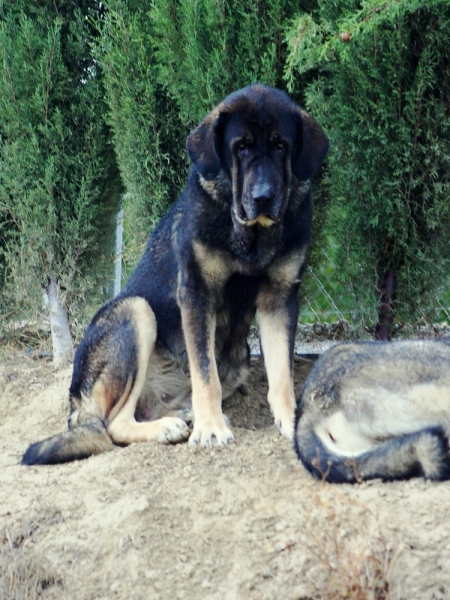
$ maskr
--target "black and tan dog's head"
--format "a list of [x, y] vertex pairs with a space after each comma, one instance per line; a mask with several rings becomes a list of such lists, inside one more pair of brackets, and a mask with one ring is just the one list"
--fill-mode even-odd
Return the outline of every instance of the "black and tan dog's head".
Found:
[[329, 145], [327, 137], [316, 121], [294, 103], [281, 91], [261, 85], [254, 85], [237, 91], [230, 95], [211, 112], [187, 138], [187, 148], [190, 158], [202, 178], [208, 183], [225, 176], [231, 184], [233, 219], [242, 226], [251, 227], [258, 224], [268, 228], [283, 219], [293, 184], [309, 180], [325, 159]]

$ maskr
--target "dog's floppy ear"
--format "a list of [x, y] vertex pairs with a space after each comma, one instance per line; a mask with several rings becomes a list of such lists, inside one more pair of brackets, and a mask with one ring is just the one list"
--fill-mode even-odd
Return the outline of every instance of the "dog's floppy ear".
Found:
[[297, 141], [298, 149], [297, 156], [292, 158], [292, 173], [301, 181], [305, 181], [311, 178], [324, 161], [329, 149], [329, 141], [325, 133], [319, 124], [303, 109], [299, 109], [298, 118], [298, 126]]
[[189, 157], [202, 177], [207, 180], [213, 180], [218, 174], [221, 168], [220, 147], [220, 134], [224, 115], [221, 112], [219, 106], [206, 116], [197, 127], [190, 134], [187, 139], [186, 146]]

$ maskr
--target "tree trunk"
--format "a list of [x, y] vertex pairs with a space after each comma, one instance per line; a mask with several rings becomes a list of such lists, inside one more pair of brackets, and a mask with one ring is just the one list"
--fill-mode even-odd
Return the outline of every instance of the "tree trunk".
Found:
[[395, 287], [395, 280], [393, 268], [389, 268], [385, 273], [381, 287], [380, 307], [377, 326], [375, 331], [377, 340], [388, 341], [391, 339], [391, 331], [394, 317], [393, 304], [393, 299]]
[[50, 277], [47, 284], [46, 289], [49, 301], [50, 322], [53, 348], [53, 361], [55, 366], [60, 366], [69, 361], [73, 358], [74, 349], [70, 334], [67, 311], [61, 303], [59, 293], [59, 286], [56, 277]]

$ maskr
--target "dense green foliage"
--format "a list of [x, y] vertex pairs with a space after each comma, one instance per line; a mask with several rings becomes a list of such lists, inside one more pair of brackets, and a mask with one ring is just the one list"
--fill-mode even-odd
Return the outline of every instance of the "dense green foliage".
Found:
[[232, 91], [255, 82], [260, 82], [277, 87], [286, 88], [282, 77], [286, 46], [282, 36], [285, 22], [297, 12], [299, 4], [290, 0], [260, 0], [256, 2], [249, 0], [181, 0], [176, 3], [170, 0], [155, 0], [149, 14], [154, 34], [159, 79], [178, 106], [181, 120], [192, 128], [216, 104]]
[[[189, 166], [184, 146], [186, 135], [212, 107], [233, 90], [258, 81], [289, 90], [293, 98], [308, 109], [324, 127], [332, 142], [324, 186], [314, 186], [316, 252], [312, 259], [316, 273], [325, 273], [329, 281], [318, 281], [325, 294], [345, 290], [345, 312], [364, 324], [382, 319], [393, 332], [399, 323], [431, 317], [442, 286], [448, 283], [450, 252], [447, 231], [450, 225], [449, 166], [450, 116], [448, 42], [450, 35], [450, 0], [399, 0], [381, 3], [374, 0], [257, 0], [107, 0], [53, 1], [0, 0], [0, 289], [3, 310], [40, 306], [43, 287], [49, 277], [57, 277], [69, 303], [76, 296], [85, 295], [73, 305], [99, 304], [95, 296], [112, 272], [113, 229], [123, 181], [125, 217], [125, 275], [136, 265], [152, 227], [181, 191]], [[328, 219], [322, 238], [319, 231], [326, 215]], [[310, 295], [308, 280], [302, 291]]]
[[[381, 4], [373, 0], [332, 2], [319, 0], [317, 9], [312, 14], [300, 16], [293, 24], [288, 35], [290, 53], [285, 77], [292, 87], [292, 74], [313, 70], [317, 75], [307, 90], [307, 104], [327, 130], [332, 140], [332, 151], [329, 158], [326, 188], [331, 200], [329, 227], [338, 245], [337, 258], [340, 276], [351, 282], [356, 300], [354, 314], [364, 320], [379, 312], [381, 320], [392, 332], [397, 324], [427, 316], [447, 280], [450, 261], [449, 227], [450, 223], [450, 103], [448, 45], [450, 37], [450, 3], [446, 0], [436, 0], [425, 3], [415, 0], [403, 0]], [[389, 290], [389, 276], [393, 276], [393, 290]], [[379, 300], [382, 295], [384, 302], [380, 309]]]
[[159, 83], [157, 76], [157, 66], [154, 56], [154, 44], [148, 13], [151, 4], [111, 0], [108, 4], [108, 11], [100, 29], [101, 35], [95, 47], [95, 54], [103, 69], [109, 122], [113, 133], [115, 150], [126, 192], [124, 200], [125, 218], [125, 273], [129, 272], [134, 267], [142, 252], [150, 231], [171, 202], [179, 195], [187, 170], [187, 164], [182, 141], [187, 133], [187, 127], [181, 123], [176, 106]]
[[7, 0], [0, 4], [0, 115], [0, 241], [2, 272], [2, 306], [19, 312], [31, 307], [38, 310], [42, 307], [42, 293], [50, 277], [57, 278], [68, 305], [76, 294], [78, 309], [86, 303], [79, 296], [89, 290], [86, 300], [94, 300], [105, 280], [106, 268], [111, 279], [115, 218], [120, 203], [121, 185], [108, 128], [103, 117], [105, 109], [101, 79], [86, 42], [96, 33], [90, 22], [101, 17], [96, 2], [88, 0], [76, 3], [65, 0], [38, 2]]

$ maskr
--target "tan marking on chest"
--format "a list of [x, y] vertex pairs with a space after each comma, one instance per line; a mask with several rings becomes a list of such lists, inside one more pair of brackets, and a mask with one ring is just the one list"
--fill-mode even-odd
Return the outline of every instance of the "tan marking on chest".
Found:
[[219, 250], [209, 248], [197, 240], [193, 242], [194, 253], [205, 283], [218, 284], [216, 283], [223, 284], [228, 279], [233, 271], [233, 268], [230, 259], [226, 253]]

